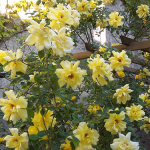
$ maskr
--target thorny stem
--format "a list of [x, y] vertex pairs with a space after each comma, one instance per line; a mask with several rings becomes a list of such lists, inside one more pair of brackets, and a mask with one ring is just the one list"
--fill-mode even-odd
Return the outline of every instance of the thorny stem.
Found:
[[113, 33], [110, 32], [110, 30], [108, 30], [115, 39], [117, 42], [118, 44], [119, 42], [113, 34]]

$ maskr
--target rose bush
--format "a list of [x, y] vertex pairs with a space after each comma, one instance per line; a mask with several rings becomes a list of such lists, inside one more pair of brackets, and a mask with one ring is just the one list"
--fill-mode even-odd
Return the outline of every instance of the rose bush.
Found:
[[[7, 131], [2, 139], [2, 144], [6, 144], [6, 148], [13, 148], [16, 150], [24, 150], [28, 149], [33, 150], [45, 149], [56, 150], [106, 150], [111, 149], [116, 150], [120, 149], [137, 150], [141, 147], [135, 134], [135, 129], [138, 131], [143, 128], [148, 133], [150, 132], [148, 107], [150, 99], [149, 80], [150, 72], [149, 59], [146, 57], [147, 64], [141, 64], [141, 69], [135, 74], [124, 69], [124, 66], [129, 67], [131, 64], [131, 59], [132, 53], [125, 50], [121, 52], [110, 46], [102, 48], [100, 44], [93, 42], [92, 30], [99, 26], [101, 27], [99, 34], [105, 28], [120, 35], [123, 33], [127, 36], [129, 33], [137, 39], [146, 36], [146, 32], [149, 28], [149, 7], [145, 4], [135, 4], [138, 6], [131, 9], [133, 7], [128, 0], [124, 11], [120, 12], [108, 12], [106, 8], [99, 5], [103, 3], [106, 5], [112, 3], [112, 0], [108, 1], [81, 0], [81, 1], [70, 0], [62, 1], [53, 1], [39, 0], [33, 5], [35, 10], [32, 14], [27, 28], [29, 35], [18, 49], [16, 53], [12, 51], [0, 50], [0, 60], [1, 72], [6, 71], [6, 77], [10, 82], [10, 86], [3, 94], [3, 98], [0, 98], [0, 103], [3, 119], [13, 127], [9, 129], [12, 135]], [[77, 44], [76, 36], [79, 36], [84, 43], [88, 42], [93, 44], [99, 49], [88, 59], [78, 61], [72, 58], [73, 54], [71, 52], [73, 45]], [[23, 57], [23, 50], [26, 45], [35, 45], [37, 52], [31, 52]], [[134, 30], [135, 20], [145, 27], [139, 30]], [[83, 92], [87, 93], [87, 97], [80, 97]], [[82, 40], [83, 33], [88, 41]], [[142, 21], [145, 19], [146, 23]]]

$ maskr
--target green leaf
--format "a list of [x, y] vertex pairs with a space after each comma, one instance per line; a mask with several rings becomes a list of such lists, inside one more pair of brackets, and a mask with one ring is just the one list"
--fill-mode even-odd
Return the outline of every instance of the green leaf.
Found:
[[36, 134], [31, 135], [29, 136], [30, 140], [37, 140], [38, 139], [38, 135]]
[[39, 137], [44, 137], [46, 134], [46, 132], [44, 131], [40, 131], [38, 134]]
[[38, 53], [39, 58], [43, 58], [45, 54], [44, 51], [44, 50], [40, 51]]
[[28, 117], [29, 115], [32, 119], [34, 117], [34, 113], [32, 109], [28, 109], [27, 113], [28, 111]]
[[132, 132], [134, 131], [132, 127], [128, 127], [128, 130]]

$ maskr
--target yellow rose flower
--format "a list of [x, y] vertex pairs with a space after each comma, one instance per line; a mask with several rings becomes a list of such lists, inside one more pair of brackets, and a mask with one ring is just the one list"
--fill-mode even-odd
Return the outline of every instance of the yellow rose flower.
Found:
[[144, 120], [145, 124], [140, 127], [141, 131], [143, 128], [144, 130], [147, 134], [150, 132], [150, 118], [146, 117], [144, 117]]
[[60, 107], [65, 107], [66, 105], [67, 104], [63, 104], [63, 102], [61, 98], [59, 97], [55, 97], [55, 101], [54, 98], [52, 101], [51, 99], [51, 103], [56, 107], [56, 102], [57, 104], [58, 102], [57, 107], [62, 106]]
[[27, 150], [28, 148], [28, 141], [29, 141], [27, 133], [25, 132], [19, 136], [18, 133], [18, 129], [16, 128], [9, 128], [10, 132], [11, 132], [12, 136], [8, 135], [3, 139], [6, 141], [6, 147], [11, 148], [15, 148], [15, 150]]
[[90, 58], [88, 61], [89, 64], [88, 65], [89, 68], [93, 70], [92, 75], [93, 80], [96, 82], [97, 82], [97, 84], [102, 86], [107, 84], [107, 80], [106, 82], [105, 77], [107, 77], [109, 81], [113, 81], [114, 80], [112, 76], [112, 72], [111, 72], [112, 70], [109, 64], [105, 63], [105, 61], [102, 57], [101, 59], [99, 54], [95, 55], [98, 57], [96, 58]]
[[72, 39], [73, 38], [67, 37], [65, 31], [66, 33], [66, 28], [64, 27], [60, 29], [57, 35], [53, 30], [53, 32], [52, 43], [53, 55], [60, 55], [58, 56], [62, 57], [66, 55], [66, 53], [70, 53], [73, 48], [74, 43]]
[[[61, 144], [61, 148], [64, 150], [72, 150], [71, 144], [70, 143], [72, 142], [66, 139], [65, 142], [65, 144]], [[70, 136], [66, 137], [72, 139], [72, 137]]]
[[120, 20], [124, 18], [123, 16], [119, 16], [119, 12], [115, 12], [117, 11], [113, 12], [109, 15], [110, 19], [108, 19], [109, 24], [115, 28], [118, 28], [118, 26], [122, 26], [123, 24], [124, 23]]
[[46, 24], [46, 23], [45, 19], [42, 19], [42, 20], [39, 25], [36, 21], [32, 20], [29, 20], [32, 25], [28, 26], [27, 29], [31, 34], [27, 37], [26, 41], [25, 41], [27, 45], [34, 45], [34, 43], [38, 51], [40, 51], [44, 49], [44, 47], [48, 49], [51, 48], [51, 39], [52, 35], [50, 31], [52, 31], [48, 28], [43, 26], [47, 25]]
[[137, 121], [142, 119], [142, 116], [146, 115], [145, 114], [145, 112], [141, 109], [144, 108], [140, 105], [135, 105], [133, 104], [132, 106], [128, 107], [125, 108], [127, 112], [126, 112], [129, 117], [130, 117], [130, 121], [133, 122], [135, 119]]
[[27, 105], [27, 98], [26, 100], [24, 96], [22, 96], [18, 98], [16, 98], [16, 96], [12, 90], [8, 91], [5, 92], [5, 93], [9, 100], [5, 99], [0, 99], [0, 106], [4, 106], [1, 109], [4, 114], [4, 115], [3, 119], [6, 120], [11, 119], [9, 120], [13, 121], [14, 124], [16, 124], [16, 123], [19, 119], [19, 117], [24, 121], [28, 120], [27, 119], [27, 109], [26, 111]]
[[106, 5], [110, 4], [115, 0], [102, 0], [104, 5]]
[[88, 128], [87, 124], [89, 123], [84, 122], [80, 122], [77, 129], [73, 131], [74, 136], [78, 138], [80, 141], [79, 146], [83, 147], [86, 146], [90, 148], [92, 148], [91, 144], [92, 145], [96, 145], [98, 141], [99, 135], [97, 131], [98, 130]]
[[131, 134], [131, 132], [128, 132], [126, 136], [120, 133], [119, 134], [119, 138], [113, 140], [113, 144], [110, 144], [110, 147], [114, 150], [139, 150], [139, 142], [133, 142], [130, 140]]
[[91, 113], [97, 114], [97, 110], [103, 110], [103, 108], [102, 108], [98, 105], [93, 105], [95, 106], [89, 105], [87, 110]]
[[122, 78], [123, 77], [125, 76], [124, 72], [122, 71], [118, 72], [117, 71], [118, 76]]
[[89, 1], [85, 0], [81, 0], [83, 1], [78, 1], [77, 4], [77, 10], [78, 10], [80, 14], [87, 14], [90, 9], [90, 6]]
[[72, 11], [71, 7], [67, 6], [70, 8], [68, 8], [62, 4], [59, 3], [57, 6], [57, 8], [49, 8], [49, 14], [48, 12], [47, 17], [51, 20], [52, 20], [50, 24], [50, 26], [53, 30], [57, 29], [55, 30], [59, 30], [64, 27], [65, 27], [66, 24], [71, 25], [75, 24], [74, 23], [74, 19], [76, 18], [72, 18], [71, 13], [71, 9]]
[[[42, 116], [40, 112], [38, 113], [34, 113], [34, 118], [32, 118], [32, 121], [35, 127], [40, 131], [41, 131], [45, 130], [45, 125], [46, 126], [46, 127], [48, 130], [50, 126], [51, 128], [51, 124], [53, 128], [56, 123], [56, 118], [53, 117], [52, 114], [53, 116], [53, 111], [48, 110], [46, 115], [43, 117]], [[44, 126], [44, 124], [45, 122], [45, 124]], [[44, 122], [43, 121], [44, 119]]]
[[3, 57], [3, 59], [9, 62], [9, 61], [13, 61], [11, 62], [6, 66], [4, 67], [4, 71], [7, 72], [11, 70], [11, 76], [9, 77], [14, 78], [15, 78], [17, 70], [18, 71], [19, 71], [23, 73], [25, 73], [27, 69], [27, 65], [26, 65], [20, 61], [19, 60], [21, 57], [22, 59], [23, 54], [21, 50], [19, 49], [18, 48], [17, 53], [13, 53], [12, 51], [6, 51], [6, 57]]
[[137, 7], [139, 9], [135, 12], [138, 14], [139, 18], [144, 18], [149, 15], [149, 6], [147, 5], [140, 4], [142, 5]]
[[5, 51], [1, 50], [0, 51], [0, 63], [3, 65], [8, 61], [3, 58], [7, 56]]
[[123, 111], [119, 114], [114, 113], [110, 113], [110, 115], [109, 119], [105, 119], [104, 121], [105, 123], [105, 127], [107, 131], [111, 132], [111, 134], [114, 134], [121, 133], [122, 130], [123, 132], [126, 128], [126, 123], [127, 122], [121, 121], [125, 119], [125, 114]]
[[114, 93], [114, 97], [118, 98], [117, 99], [117, 103], [121, 104], [122, 102], [124, 104], [131, 99], [130, 95], [128, 94], [134, 91], [130, 89], [129, 88], [129, 84], [127, 84], [123, 87], [120, 88], [122, 89], [117, 89], [115, 95]]
[[146, 102], [146, 105], [145, 103], [146, 107], [149, 107], [150, 105], [150, 101], [149, 97], [148, 99], [149, 95], [150, 94], [147, 93], [139, 95], [139, 98], [142, 99], [143, 102]]
[[38, 134], [38, 131], [36, 127], [34, 126], [30, 126], [28, 129], [28, 131], [29, 135], [36, 134]]
[[142, 72], [140, 69], [139, 79], [146, 78], [148, 76], [150, 76], [150, 73], [148, 69], [144, 68]]
[[46, 3], [44, 5], [48, 10], [51, 6], [52, 7], [57, 3], [56, 0], [43, 0], [41, 1]]
[[150, 53], [148, 52], [146, 52], [144, 56], [147, 62], [149, 62], [150, 60]]
[[87, 74], [86, 70], [80, 70], [82, 69], [78, 67], [78, 66], [80, 62], [81, 61], [77, 61], [73, 66], [73, 63], [66, 60], [67, 61], [63, 61], [62, 60], [61, 65], [63, 68], [64, 69], [56, 69], [56, 72], [55, 72], [59, 79], [58, 82], [59, 86], [61, 87], [67, 83], [67, 88], [71, 86], [72, 89], [74, 89], [81, 84], [84, 78], [83, 77], [84, 75], [88, 75]]
[[129, 67], [131, 63], [131, 59], [127, 57], [129, 56], [126, 55], [126, 52], [123, 50], [121, 53], [113, 51], [112, 54], [113, 52], [114, 57], [110, 57], [109, 60], [111, 63], [110, 65], [112, 69], [118, 72], [123, 71], [124, 70], [123, 66], [125, 66]]

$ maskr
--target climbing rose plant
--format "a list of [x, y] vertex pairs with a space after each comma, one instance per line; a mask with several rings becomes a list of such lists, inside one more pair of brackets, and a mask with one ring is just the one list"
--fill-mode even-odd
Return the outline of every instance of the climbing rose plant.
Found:
[[[85, 43], [91, 43], [92, 37], [90, 35], [92, 30], [100, 26], [100, 32], [107, 28], [111, 33], [116, 32], [118, 35], [122, 33], [128, 34], [131, 24], [124, 24], [126, 17], [124, 12], [108, 12], [101, 4], [107, 5], [113, 3], [113, 0], [93, 1], [83, 0], [79, 1], [73, 0], [57, 1], [39, 0], [31, 5], [35, 11], [30, 17], [27, 28], [29, 35], [17, 50], [0, 50], [0, 63], [1, 71], [6, 73], [6, 77], [10, 82], [10, 87], [5, 90], [1, 99], [0, 97], [1, 116], [10, 126], [9, 130], [4, 132], [0, 139], [0, 143], [11, 149], [20, 150], [48, 149], [53, 150], [101, 150], [110, 149], [117, 150], [121, 149], [138, 150], [141, 146], [138, 141], [139, 140], [135, 135], [135, 128], [139, 130], [143, 128], [146, 133], [150, 133], [150, 121], [148, 109], [150, 102], [149, 96], [150, 92], [148, 78], [150, 76], [149, 65], [145, 66], [141, 63], [141, 69], [135, 74], [124, 69], [130, 67], [132, 53], [125, 50], [121, 52], [109, 45], [108, 47], [92, 42], [97, 48], [94, 53], [89, 59], [79, 60], [73, 59], [71, 51], [77, 42], [77, 35]], [[150, 20], [149, 16], [149, 6], [145, 4], [138, 4], [134, 9], [130, 9], [130, 20], [137, 19], [141, 25], [147, 26], [146, 20]], [[37, 51], [23, 54], [26, 49], [26, 45], [36, 47]], [[147, 62], [149, 62], [149, 53], [144, 54]], [[129, 13], [128, 7], [132, 7], [128, 2], [125, 11]], [[82, 38], [83, 33], [88, 41], [85, 42]], [[133, 35], [140, 32], [132, 30]], [[81, 94], [87, 93], [85, 97]]]

